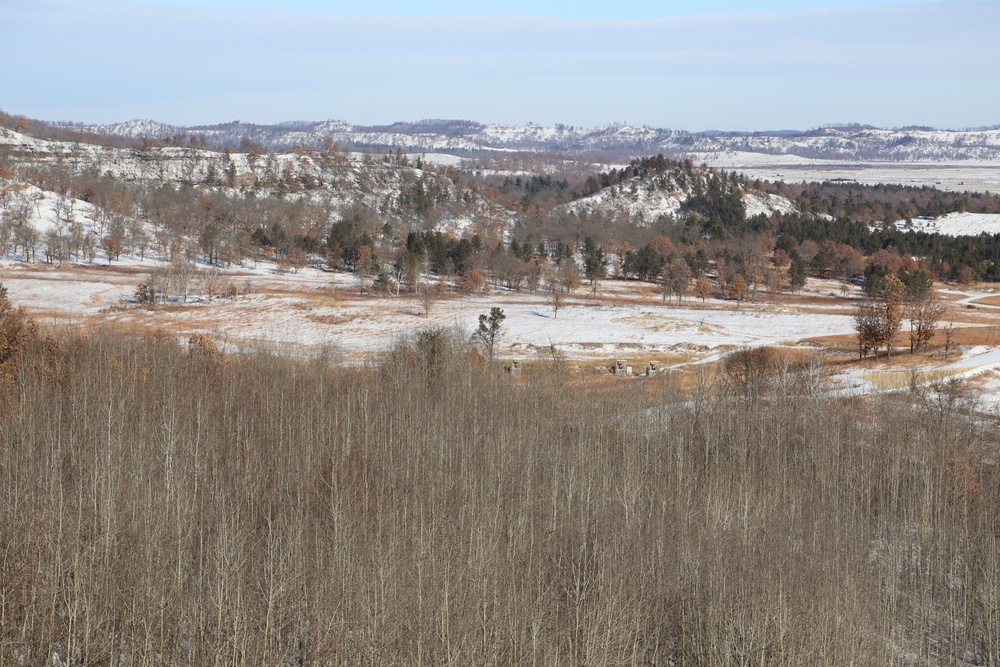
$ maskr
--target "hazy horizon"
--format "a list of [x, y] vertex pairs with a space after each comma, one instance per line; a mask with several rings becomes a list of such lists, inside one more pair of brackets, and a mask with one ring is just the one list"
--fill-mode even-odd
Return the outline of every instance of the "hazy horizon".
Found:
[[389, 0], [361, 6], [306, 0], [189, 0], [175, 3], [129, 0], [99, 0], [83, 5], [65, 0], [39, 0], [28, 7], [0, 6], [0, 57], [15, 65], [0, 82], [0, 108], [39, 119], [101, 124], [147, 119], [178, 126], [214, 125], [238, 118], [264, 126], [294, 119], [341, 119], [366, 126], [431, 118], [468, 119], [487, 124], [595, 127], [618, 122], [691, 131], [797, 131], [838, 124], [956, 129], [990, 126], [1000, 122], [1000, 75], [995, 70], [1000, 48], [991, 32], [1000, 22], [1000, 6], [979, 0], [881, 2], [841, 0], [742, 2], [731, 0], [666, 3], [640, 2], [611, 7], [597, 2], [504, 3], [502, 7], [435, 2], [420, 5], [420, 16], [411, 5]]
[[[517, 127], [539, 127], [554, 128], [559, 124], [528, 123], [493, 123], [473, 118], [437, 118], [399, 119], [383, 123], [368, 123], [345, 118], [327, 118], [321, 119], [291, 118], [270, 123], [258, 122], [251, 119], [237, 118], [211, 123], [199, 122], [184, 124], [168, 123], [155, 118], [140, 118], [136, 117], [99, 123], [91, 123], [68, 118], [52, 119], [32, 118], [56, 126], [109, 127], [131, 123], [149, 122], [182, 129], [215, 128], [237, 123], [252, 126], [274, 128], [282, 126], [307, 125], [342, 122], [356, 128], [384, 128], [396, 125], [418, 125], [426, 123], [473, 123], [484, 127], [493, 125]], [[837, 128], [867, 128], [890, 131], [912, 130], [916, 129], [949, 132], [982, 131], [1000, 129], [1000, 122], [966, 127], [950, 127], [923, 125], [882, 126], [858, 121], [833, 122], [806, 127], [779, 127], [739, 130], [721, 127], [697, 128], [664, 127], [645, 123], [633, 123], [612, 120], [607, 122], [594, 125], [578, 126], [565, 125], [566, 130], [570, 128], [576, 131], [590, 131], [617, 126], [647, 127], [657, 130], [684, 132], [695, 134], [752, 134], [807, 133], [815, 130]], [[8, 113], [17, 113], [7, 109], [0, 109]]]

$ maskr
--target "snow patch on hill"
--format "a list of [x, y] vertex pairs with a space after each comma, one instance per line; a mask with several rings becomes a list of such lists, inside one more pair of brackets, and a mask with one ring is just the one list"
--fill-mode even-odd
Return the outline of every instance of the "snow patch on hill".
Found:
[[680, 215], [682, 203], [687, 199], [687, 193], [662, 190], [633, 182], [634, 187], [626, 186], [612, 186], [592, 195], [575, 201], [565, 206], [565, 210], [579, 214], [592, 214], [596, 212], [615, 213], [634, 219], [639, 219], [651, 222], [665, 216], [675, 218]]
[[13, 220], [23, 215], [20, 221], [32, 226], [39, 234], [44, 235], [54, 231], [62, 232], [72, 225], [81, 225], [86, 233], [100, 234], [104, 225], [96, 220], [98, 216], [96, 207], [87, 202], [69, 197], [63, 197], [56, 193], [42, 190], [30, 185], [21, 189], [12, 189], [9, 201], [5, 205], [0, 201], [0, 210], [11, 213], [7, 217]]
[[914, 218], [909, 226], [904, 220], [896, 223], [897, 228], [904, 231], [921, 231], [951, 236], [990, 234], [1000, 233], [1000, 214], [958, 213], [949, 214], [935, 219], [923, 218]]
[[798, 209], [791, 200], [781, 196], [757, 191], [748, 191], [743, 194], [743, 202], [746, 209], [746, 217], [751, 218], [760, 215], [786, 214], [799, 213]]
[[[683, 205], [689, 194], [681, 189], [660, 189], [635, 179], [631, 184], [612, 186], [592, 195], [566, 205], [565, 210], [579, 214], [592, 214], [596, 212], [626, 216], [634, 220], [652, 222], [663, 217], [676, 218], [680, 217]], [[778, 195], [749, 190], [742, 195], [748, 218], [760, 215], [767, 215], [797, 213], [798, 209], [791, 200]]]

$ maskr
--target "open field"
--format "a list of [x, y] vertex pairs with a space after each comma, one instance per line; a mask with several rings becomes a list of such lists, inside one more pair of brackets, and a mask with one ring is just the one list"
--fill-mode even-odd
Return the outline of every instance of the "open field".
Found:
[[586, 284], [562, 298], [556, 314], [550, 293], [497, 290], [467, 295], [448, 285], [426, 302], [417, 295], [375, 296], [353, 276], [311, 268], [279, 274], [273, 263], [221, 271], [221, 280], [238, 287], [238, 296], [210, 299], [194, 289], [189, 300], [149, 306], [135, 302], [135, 289], [159, 263], [131, 261], [111, 266], [50, 266], [9, 262], [0, 266], [0, 278], [16, 305], [22, 305], [43, 325], [88, 331], [110, 327], [134, 333], [161, 333], [182, 341], [195, 334], [209, 335], [224, 351], [237, 352], [263, 348], [298, 357], [325, 356], [347, 364], [370, 363], [414, 333], [429, 328], [452, 329], [470, 337], [481, 315], [498, 306], [506, 316], [496, 352], [500, 358], [535, 362], [570, 359], [578, 369], [608, 369], [615, 359], [623, 359], [640, 374], [653, 359], [664, 368], [684, 368], [691, 364], [713, 364], [738, 348], [772, 346], [818, 354], [829, 367], [830, 376], [851, 394], [890, 391], [952, 377], [986, 373], [1000, 364], [1000, 308], [990, 286], [969, 290], [941, 289], [948, 310], [942, 321], [953, 324], [948, 357], [944, 355], [946, 335], [940, 330], [931, 341], [931, 352], [909, 356], [906, 322], [895, 343], [900, 352], [892, 357], [858, 361], [853, 319], [860, 294], [858, 287], [838, 281], [811, 279], [799, 293], [759, 294], [756, 302], [739, 303], [716, 296], [703, 302], [689, 295], [680, 303], [662, 298], [656, 285], [635, 281], [603, 281], [594, 293]]
[[799, 157], [795, 155], [775, 155], [734, 151], [697, 153], [689, 155], [694, 161], [714, 167], [739, 171], [754, 179], [788, 182], [838, 180], [850, 181], [868, 185], [886, 184], [890, 183], [916, 187], [925, 186], [960, 192], [997, 192], [1000, 188], [1000, 172], [994, 162], [970, 160], [943, 162], [863, 162]]
[[145, 278], [138, 266], [41, 268], [37, 265], [7, 264], [0, 270], [0, 280], [9, 288], [12, 299], [44, 322], [83, 325], [119, 324], [138, 330], [161, 330], [180, 336], [203, 332], [235, 348], [262, 341], [298, 353], [335, 349], [347, 358], [358, 359], [390, 348], [403, 336], [426, 327], [457, 327], [471, 333], [480, 315], [496, 305], [505, 311], [504, 336], [499, 347], [500, 356], [531, 359], [550, 357], [554, 346], [560, 356], [573, 359], [600, 360], [629, 356], [678, 355], [699, 358], [731, 347], [802, 343], [813, 337], [852, 332], [854, 287], [844, 291], [840, 284], [814, 280], [802, 294], [759, 298], [757, 303], [687, 297], [681, 303], [661, 298], [655, 285], [634, 281], [605, 281], [594, 294], [586, 284], [564, 297], [556, 314], [550, 293], [513, 292], [501, 289], [469, 296], [449, 288], [432, 298], [426, 315], [423, 301], [415, 295], [377, 296], [359, 294], [359, 283], [350, 276], [311, 269], [280, 275], [262, 263], [258, 270], [228, 270], [224, 276], [246, 293], [233, 298], [207, 299], [194, 294], [188, 301], [150, 307], [134, 302], [135, 287]]

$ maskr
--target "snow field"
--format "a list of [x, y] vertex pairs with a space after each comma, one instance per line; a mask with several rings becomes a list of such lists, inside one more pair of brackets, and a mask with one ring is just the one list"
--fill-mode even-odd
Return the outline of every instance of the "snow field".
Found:
[[1000, 214], [956, 213], [948, 214], [937, 219], [914, 218], [911, 225], [907, 225], [904, 220], [896, 223], [898, 228], [904, 230], [922, 231], [930, 233], [936, 233], [949, 236], [978, 235], [982, 233], [991, 234], [1000, 233]]
[[635, 303], [641, 285], [602, 292], [596, 301], [581, 292], [565, 296], [556, 318], [549, 295], [499, 291], [478, 296], [447, 295], [434, 300], [428, 317], [423, 316], [423, 304], [414, 296], [357, 297], [358, 281], [352, 276], [305, 269], [296, 274], [278, 275], [264, 262], [255, 269], [223, 271], [223, 275], [237, 285], [249, 284], [250, 295], [207, 301], [197, 296], [189, 302], [150, 310], [131, 303], [135, 289], [145, 274], [135, 268], [153, 269], [158, 263], [134, 263], [127, 267], [97, 270], [71, 266], [26, 272], [20, 264], [0, 263], [0, 276], [16, 305], [68, 321], [92, 318], [185, 333], [206, 333], [235, 344], [265, 341], [302, 350], [333, 346], [350, 357], [362, 357], [388, 349], [404, 336], [429, 326], [458, 327], [471, 333], [478, 324], [478, 315], [497, 305], [507, 314], [500, 349], [503, 356], [530, 357], [547, 355], [551, 344], [570, 358], [615, 357], [624, 350], [640, 353], [671, 350], [687, 354], [699, 354], [724, 347], [768, 344], [853, 331], [851, 313], [802, 313], [787, 308], [716, 301], [704, 306], [690, 297], [681, 305], [644, 298]]

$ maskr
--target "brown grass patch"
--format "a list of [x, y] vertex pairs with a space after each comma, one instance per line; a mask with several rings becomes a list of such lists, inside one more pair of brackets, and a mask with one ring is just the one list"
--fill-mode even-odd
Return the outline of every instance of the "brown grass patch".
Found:
[[779, 298], [774, 302], [789, 306], [809, 306], [828, 305], [833, 303], [847, 307], [855, 306], [857, 300], [851, 296], [833, 296], [828, 294], [824, 295], [799, 293], [782, 293]]
[[838, 347], [849, 345], [857, 346], [857, 338], [855, 334], [841, 334], [806, 338], [800, 342], [807, 343], [816, 344], [824, 346]]
[[348, 323], [355, 319], [345, 315], [323, 315], [311, 314], [306, 318], [311, 322], [327, 325], [339, 325]]
[[[960, 326], [953, 329], [952, 344], [960, 346], [983, 345], [1000, 345], [1000, 322], [996, 325], [988, 326]], [[946, 333], [939, 329], [931, 340], [931, 346], [944, 347], [946, 340]]]
[[899, 390], [914, 386], [942, 380], [962, 373], [965, 369], [937, 369], [924, 371], [910, 370], [888, 371], [875, 372], [862, 375], [861, 379], [866, 380], [879, 389], [886, 390]]
[[26, 308], [32, 318], [41, 323], [52, 322], [71, 322], [78, 319], [77, 315], [63, 310], [44, 308]]
[[[1000, 321], [996, 325], [986, 326], [957, 326], [953, 329], [952, 340], [952, 347], [980, 345], [1000, 345]], [[855, 334], [843, 334], [804, 339], [802, 342], [812, 343], [835, 349], [845, 349], [850, 348], [856, 351], [857, 345], [857, 339]], [[908, 352], [909, 344], [909, 332], [904, 330], [897, 335], [894, 340], [895, 351], [890, 359], [910, 356]], [[946, 333], [939, 327], [930, 341], [930, 352], [937, 352], [943, 349], [946, 343]], [[885, 356], [883, 352], [879, 352], [880, 360]]]
[[295, 307], [313, 306], [339, 307], [351, 302], [364, 301], [372, 297], [350, 294], [328, 288], [320, 288], [297, 285], [282, 286], [270, 283], [266, 284], [253, 284], [254, 293], [295, 298], [298, 302]]

